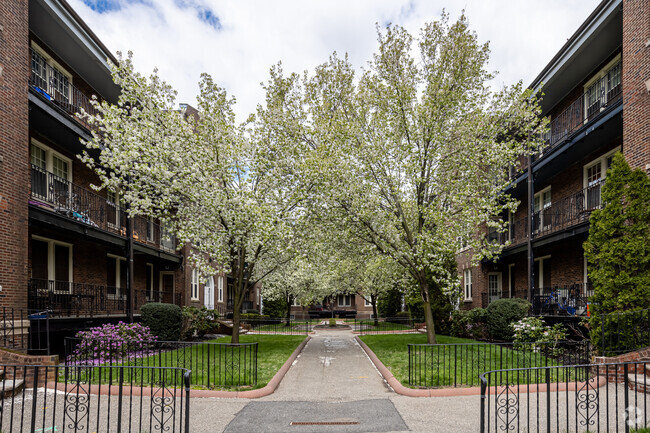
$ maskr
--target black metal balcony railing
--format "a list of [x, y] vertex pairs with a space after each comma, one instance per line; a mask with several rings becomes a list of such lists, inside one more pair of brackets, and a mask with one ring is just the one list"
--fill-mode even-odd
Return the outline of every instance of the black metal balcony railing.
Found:
[[[86, 225], [121, 235], [126, 237], [126, 222], [127, 214], [121, 206], [94, 192], [80, 186], [32, 164], [31, 169], [31, 197], [30, 204], [53, 212]], [[175, 251], [177, 243], [174, 237], [167, 234], [162, 226], [142, 216], [138, 216], [132, 219], [134, 227], [133, 236], [136, 242], [146, 244], [169, 251]]]
[[[128, 296], [125, 290], [112, 286], [38, 279], [30, 279], [28, 290], [28, 304], [30, 310], [44, 311], [48, 312], [50, 317], [57, 316], [88, 316], [103, 315], [126, 314], [128, 310]], [[154, 302], [173, 303], [180, 306], [182, 299], [182, 293], [176, 293], [156, 291], [134, 290], [134, 312], [138, 312], [141, 306], [148, 302]]]
[[593, 286], [589, 283], [576, 283], [574, 284], [542, 288], [538, 294], [532, 297], [532, 315], [565, 315], [574, 316], [587, 314], [588, 299], [593, 295]]
[[[601, 208], [602, 204], [601, 195], [601, 189], [604, 182], [603, 180], [560, 200], [554, 202], [549, 206], [533, 214], [533, 226], [532, 235], [533, 239], [565, 229], [587, 221], [592, 211]], [[494, 231], [489, 232], [487, 236], [488, 242], [505, 244], [508, 240], [511, 246], [519, 245], [527, 241], [531, 232], [528, 227], [528, 216], [514, 221], [509, 224], [506, 231], [501, 233]]]
[[59, 70], [46, 63], [39, 53], [30, 48], [30, 56], [32, 59], [32, 67], [29, 82], [30, 86], [39, 94], [48, 101], [68, 114], [79, 123], [89, 130], [91, 126], [83, 120], [76, 117], [82, 107], [84, 111], [94, 115], [97, 112], [90, 102], [91, 98], [71, 83], [66, 76], [62, 74]]
[[[254, 303], [251, 301], [246, 300], [242, 302], [241, 311], [250, 310], [254, 309]], [[227, 310], [232, 311], [234, 307], [233, 308], [234, 304], [233, 299], [228, 299], [226, 305]]]
[[619, 62], [607, 71], [605, 75], [594, 83], [579, 97], [550, 121], [550, 129], [544, 137], [547, 143], [541, 152], [540, 157], [547, 153], [558, 145], [563, 142], [585, 125], [596, 118], [602, 111], [611, 106], [620, 99], [622, 94], [621, 75], [621, 63]]

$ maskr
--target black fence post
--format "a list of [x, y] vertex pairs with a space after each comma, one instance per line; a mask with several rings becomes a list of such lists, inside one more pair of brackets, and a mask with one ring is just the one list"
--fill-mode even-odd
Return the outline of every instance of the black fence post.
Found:
[[[29, 431], [35, 432], [36, 416], [37, 394], [38, 382], [39, 366], [34, 366], [33, 369], [33, 376], [34, 374], [33, 381], [34, 381], [33, 386], [32, 408], [31, 425], [31, 430]], [[26, 374], [23, 379], [24, 380], [28, 379]]]
[[547, 432], [551, 432], [551, 389], [550, 391], [551, 381], [550, 368], [546, 366], [545, 370], [546, 382], [547, 389], [546, 387], [546, 395], [547, 415]]
[[629, 407], [629, 388], [628, 369], [628, 365], [626, 362], [623, 366], [624, 376], [624, 403], [626, 412], [625, 427], [625, 433], [629, 433], [629, 418], [631, 414], [628, 409]]
[[485, 401], [487, 397], [487, 381], [484, 375], [480, 375], [479, 378], [481, 382], [481, 386], [480, 409], [480, 433], [485, 433]]
[[190, 431], [189, 423], [190, 419], [190, 391], [191, 375], [191, 371], [187, 371], [184, 375], [185, 395], [186, 398], [185, 403], [186, 408], [185, 409], [186, 416], [185, 419], [184, 433], [189, 433]]
[[121, 433], [122, 415], [123, 392], [123, 380], [124, 368], [119, 368], [119, 387], [117, 419], [117, 433]]

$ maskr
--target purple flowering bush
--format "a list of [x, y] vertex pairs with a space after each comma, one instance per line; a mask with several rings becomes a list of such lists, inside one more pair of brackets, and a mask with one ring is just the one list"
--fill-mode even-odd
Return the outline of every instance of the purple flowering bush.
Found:
[[101, 365], [110, 362], [120, 362], [135, 357], [148, 356], [156, 341], [156, 336], [152, 334], [149, 328], [138, 323], [127, 324], [120, 321], [118, 324], [105, 324], [101, 326], [78, 332], [75, 336], [81, 340], [67, 360], [70, 363]]

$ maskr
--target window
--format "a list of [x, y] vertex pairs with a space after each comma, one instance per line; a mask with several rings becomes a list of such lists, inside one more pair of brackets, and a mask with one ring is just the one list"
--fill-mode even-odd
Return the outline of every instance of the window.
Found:
[[370, 300], [364, 298], [364, 305], [365, 307], [369, 307], [373, 305], [372, 304]]
[[146, 267], [146, 287], [147, 299], [149, 300], [153, 300], [154, 298], [154, 286], [153, 282], [154, 278], [154, 269], [153, 264], [147, 262]]
[[75, 210], [76, 204], [74, 198], [71, 193], [71, 181], [72, 177], [71, 166], [71, 160], [67, 158], [36, 140], [32, 139], [30, 147], [31, 177], [31, 193], [33, 197], [46, 201], [55, 205], [63, 210]]
[[169, 250], [174, 250], [175, 248], [175, 238], [173, 234], [168, 230], [166, 228], [164, 225], [161, 225], [161, 229], [160, 227], [161, 233], [160, 244], [162, 248]]
[[341, 307], [350, 307], [352, 302], [352, 299], [353, 295], [345, 294], [347, 295], [338, 295], [337, 302], [338, 306]]
[[199, 298], [199, 273], [197, 269], [193, 269], [192, 271], [191, 278], [191, 299], [194, 300], [198, 300]]
[[37, 236], [32, 236], [32, 265], [31, 272], [32, 278], [50, 281], [49, 287], [57, 292], [64, 293], [70, 291], [70, 286], [73, 279], [73, 264], [72, 245], [50, 239]]
[[472, 274], [471, 269], [466, 269], [463, 271], [464, 289], [464, 295], [465, 301], [471, 301], [472, 299]]
[[515, 214], [512, 211], [508, 211], [508, 219], [507, 240], [510, 241], [514, 241], [515, 237], [515, 223], [514, 218]]
[[535, 232], [549, 229], [552, 221], [551, 214], [551, 188], [550, 186], [534, 195], [534, 228]]
[[509, 294], [509, 298], [512, 298], [515, 293], [515, 271], [514, 264], [509, 264], [508, 269], [508, 274]]
[[535, 259], [534, 262], [535, 263], [534, 270], [535, 278], [534, 282], [536, 288], [539, 289], [539, 293], [543, 295], [544, 288], [549, 289], [551, 288], [551, 255], [547, 256], [541, 257]]
[[205, 308], [210, 310], [214, 309], [214, 279], [211, 275], [206, 281], [204, 285], [204, 304]]
[[497, 299], [501, 298], [502, 288], [502, 274], [499, 272], [488, 273], [488, 291], [489, 303], [490, 303]]
[[585, 210], [590, 211], [601, 207], [601, 188], [606, 176], [606, 172], [611, 166], [614, 154], [620, 151], [620, 148], [616, 148], [584, 166], [584, 174], [583, 185], [585, 189], [584, 198], [584, 202]]
[[154, 238], [154, 230], [153, 219], [150, 217], [147, 218], [146, 229], [146, 240], [150, 242], [152, 242]]
[[122, 210], [121, 210], [119, 194], [111, 190], [107, 190], [107, 222], [110, 227], [117, 229], [121, 228], [121, 216]]
[[224, 281], [223, 283], [224, 278], [223, 276], [219, 276], [217, 279], [218, 283], [218, 300], [219, 302], [223, 302], [223, 295]]
[[620, 54], [600, 71], [585, 85], [585, 120], [587, 120], [592, 116], [597, 114], [605, 108], [607, 104], [616, 98], [621, 94], [621, 56]]
[[127, 273], [126, 258], [110, 254], [109, 254], [107, 256], [107, 295], [111, 297], [122, 297], [122, 288], [126, 288], [127, 284], [126, 271]]
[[70, 95], [72, 76], [37, 45], [32, 41], [32, 84], [40, 94], [42, 94], [46, 99], [66, 103], [70, 103]]

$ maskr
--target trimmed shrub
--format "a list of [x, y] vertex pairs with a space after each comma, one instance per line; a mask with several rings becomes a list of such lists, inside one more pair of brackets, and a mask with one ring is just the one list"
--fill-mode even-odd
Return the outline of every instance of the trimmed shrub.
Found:
[[191, 306], [186, 306], [182, 308], [183, 326], [183, 339], [191, 339], [196, 335], [198, 338], [202, 337], [207, 333], [218, 328], [218, 324], [216, 320], [219, 316], [218, 312], [214, 310], [209, 310], [204, 307], [199, 308]]
[[486, 321], [487, 315], [487, 311], [482, 308], [477, 308], [470, 310], [454, 310], [451, 315], [450, 332], [452, 336], [482, 340], [488, 339], [489, 335]]
[[287, 313], [287, 301], [281, 297], [267, 299], [265, 296], [263, 306], [263, 314], [270, 316], [268, 317], [281, 318], [286, 317]]
[[141, 307], [141, 318], [142, 324], [150, 329], [152, 333], [161, 341], [180, 341], [182, 324], [182, 315], [181, 308], [176, 305], [164, 303], [147, 303]]
[[496, 300], [489, 304], [486, 310], [486, 317], [487, 329], [492, 339], [508, 341], [512, 341], [514, 333], [511, 324], [520, 320], [527, 316], [531, 306], [529, 302], [523, 299], [515, 298], [505, 298]]

